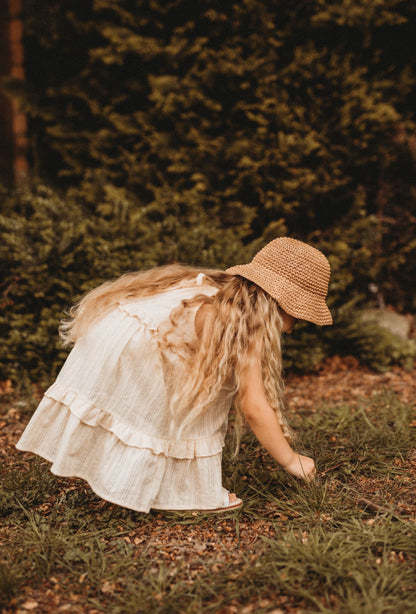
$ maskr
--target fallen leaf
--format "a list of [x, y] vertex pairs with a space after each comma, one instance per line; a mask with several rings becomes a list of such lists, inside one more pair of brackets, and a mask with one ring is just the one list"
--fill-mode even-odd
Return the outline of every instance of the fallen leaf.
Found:
[[6, 379], [8, 380], [2, 381], [0, 383], [0, 394], [9, 394], [14, 391], [13, 390], [12, 383], [10, 379]]
[[115, 589], [115, 584], [111, 583], [107, 582], [109, 581], [104, 581], [102, 584], [100, 589], [102, 593], [107, 594], [113, 593]]
[[29, 600], [22, 604], [22, 607], [27, 610], [33, 610], [39, 606], [38, 602], [31, 600]]

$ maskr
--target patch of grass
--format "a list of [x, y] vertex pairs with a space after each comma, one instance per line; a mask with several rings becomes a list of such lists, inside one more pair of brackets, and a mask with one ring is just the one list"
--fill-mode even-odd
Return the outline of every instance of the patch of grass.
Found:
[[56, 491], [57, 493], [60, 485], [55, 476], [51, 474], [48, 468], [48, 464], [37, 457], [33, 457], [30, 462], [23, 464], [18, 456], [17, 463], [7, 466], [7, 471], [3, 470], [1, 473], [0, 488], [0, 517], [4, 517], [11, 513], [22, 515], [22, 505], [30, 508], [35, 507], [42, 503]]
[[267, 540], [269, 547], [260, 564], [251, 571], [253, 581], [257, 587], [264, 586], [265, 590], [272, 588], [307, 600], [313, 611], [322, 612], [334, 611], [361, 614], [377, 614], [396, 611], [412, 611], [416, 608], [415, 579], [414, 570], [398, 559], [397, 552], [409, 554], [406, 550], [406, 546], [413, 543], [409, 549], [414, 550], [415, 530], [403, 524], [395, 525], [388, 519], [376, 523], [372, 527], [357, 520], [346, 521], [340, 529], [328, 529], [321, 525], [302, 532], [292, 529], [283, 534], [280, 539]]
[[414, 418], [414, 410], [387, 393], [353, 406], [321, 407], [298, 423], [299, 445], [315, 457], [322, 476], [308, 486], [284, 473], [260, 447], [250, 433], [244, 435], [239, 456], [232, 458], [233, 442], [229, 440], [224, 459], [224, 483], [246, 501], [243, 510], [220, 516], [186, 513], [138, 513], [103, 502], [81, 481], [53, 477], [44, 461], [18, 454], [3, 469], [0, 498], [0, 605], [20, 604], [30, 597], [38, 603], [40, 612], [56, 611], [50, 595], [82, 608], [110, 614], [195, 614], [202, 612], [223, 614], [268, 612], [274, 609], [307, 614], [383, 614], [416, 612], [416, 527], [414, 514], [385, 508], [374, 511], [359, 505], [362, 485], [369, 479], [366, 497], [394, 507], [397, 502], [388, 500], [388, 480], [403, 481], [403, 493], [416, 486], [416, 476], [409, 463], [415, 444], [415, 430], [408, 426]]
[[18, 563], [19, 562], [13, 561], [13, 563], [0, 562], [0, 605], [4, 605], [16, 594], [25, 579]]
[[392, 392], [386, 391], [351, 407], [346, 405], [317, 408], [316, 412], [305, 418], [299, 426], [301, 445], [311, 452], [317, 462], [319, 469], [323, 470], [342, 461], [346, 461], [338, 471], [343, 475], [366, 473], [378, 474], [397, 471], [397, 467], [392, 467], [391, 461], [395, 458], [404, 459], [415, 446], [416, 432], [408, 427], [414, 416], [414, 408], [402, 403]]

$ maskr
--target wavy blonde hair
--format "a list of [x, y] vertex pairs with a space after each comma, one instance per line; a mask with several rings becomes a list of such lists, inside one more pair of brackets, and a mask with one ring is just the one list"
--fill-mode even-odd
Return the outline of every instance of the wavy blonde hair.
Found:
[[[292, 439], [292, 434], [282, 413], [284, 388], [282, 378], [281, 340], [282, 323], [278, 303], [258, 286], [242, 277], [211, 269], [198, 269], [181, 265], [170, 265], [136, 273], [129, 273], [113, 281], [105, 283], [90, 292], [70, 310], [69, 318], [61, 322], [60, 333], [65, 345], [72, 345], [77, 339], [85, 334], [89, 326], [103, 317], [121, 301], [153, 295], [195, 278], [198, 273], [205, 273], [205, 282], [219, 290], [214, 296], [208, 296], [202, 293], [184, 301], [171, 313], [169, 322], [158, 333], [159, 346], [167, 364], [166, 354], [169, 349], [177, 356], [180, 364], [169, 384], [171, 395], [171, 409], [181, 430], [203, 413], [215, 400], [221, 391], [226, 393], [237, 409], [236, 431], [238, 443], [240, 438], [242, 419], [239, 395], [252, 356], [261, 359], [263, 382], [268, 402], [276, 413], [286, 438]], [[199, 337], [195, 335], [188, 339], [182, 333], [184, 320], [191, 314], [194, 318], [198, 308], [207, 305], [206, 318]]]

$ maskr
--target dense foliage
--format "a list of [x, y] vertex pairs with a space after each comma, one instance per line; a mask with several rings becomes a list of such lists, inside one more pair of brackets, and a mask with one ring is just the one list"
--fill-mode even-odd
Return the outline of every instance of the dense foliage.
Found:
[[[0, 216], [0, 260], [4, 274], [1, 281], [0, 324], [0, 381], [10, 376], [17, 382], [25, 372], [34, 380], [47, 382], [57, 372], [66, 355], [60, 344], [57, 333], [58, 322], [64, 311], [83, 294], [97, 285], [126, 271], [149, 267], [161, 262], [173, 260], [178, 253], [189, 263], [225, 267], [228, 262], [245, 258], [246, 248], [231, 229], [223, 229], [198, 206], [194, 212], [195, 228], [190, 229], [185, 220], [181, 228], [176, 220], [171, 234], [162, 231], [147, 218], [146, 208], [140, 211], [128, 201], [106, 203], [95, 212], [88, 211], [73, 198], [62, 199], [49, 188], [39, 186], [35, 189], [10, 194], [5, 191], [1, 194], [2, 212]], [[336, 324], [318, 331], [313, 325], [299, 324], [293, 338], [285, 340], [285, 364], [287, 368], [305, 371], [319, 364], [325, 356], [335, 353], [353, 354], [376, 369], [385, 369], [395, 362], [409, 367], [416, 356], [416, 344], [412, 341], [402, 341], [386, 331], [361, 320], [347, 305], [334, 309]]]
[[[230, 230], [218, 228], [200, 207], [195, 207], [192, 218], [180, 226], [178, 220], [171, 220], [171, 232], [161, 232], [156, 223], [150, 223], [146, 216], [146, 211], [139, 211], [127, 201], [113, 200], [107, 210], [105, 201], [95, 212], [89, 212], [70, 196], [64, 200], [44, 186], [38, 186], [34, 191], [26, 190], [16, 194], [1, 193], [2, 213], [0, 217], [0, 260], [4, 274], [0, 288], [0, 335], [3, 341], [0, 347], [0, 381], [7, 376], [18, 377], [22, 367], [34, 377], [38, 378], [55, 372], [66, 354], [60, 347], [57, 332], [58, 322], [64, 311], [85, 293], [100, 283], [128, 271], [154, 266], [166, 260], [171, 261], [180, 253], [191, 263], [225, 267], [227, 262], [234, 259], [239, 242]], [[195, 228], [186, 229], [194, 220]]]
[[[339, 321], [346, 321], [344, 306], [373, 300], [367, 286], [372, 283], [386, 302], [403, 311], [416, 309], [412, 286], [416, 271], [416, 193], [412, 183], [416, 163], [415, 102], [415, 59], [409, 52], [414, 40], [416, 6], [405, 0], [313, 2], [302, 0], [248, 0], [232, 3], [180, 0], [25, 0], [25, 35], [27, 74], [25, 107], [29, 117], [34, 172], [63, 193], [63, 201], [51, 193], [52, 204], [46, 205], [39, 193], [15, 197], [26, 209], [12, 222], [10, 199], [4, 198], [2, 233], [23, 234], [30, 243], [39, 241], [37, 254], [50, 251], [51, 262], [56, 263], [56, 254], [65, 252], [67, 265], [41, 265], [53, 304], [62, 309], [92, 283], [130, 268], [177, 260], [222, 266], [249, 258], [265, 241], [285, 233], [308, 241], [327, 252], [333, 268], [331, 302]], [[19, 261], [30, 271], [37, 261], [29, 248], [24, 258], [10, 247], [11, 237], [2, 247], [9, 274], [2, 288], [9, 288], [13, 276], [20, 276]], [[321, 346], [306, 330], [303, 345], [315, 347], [316, 359], [330, 350], [339, 334], [325, 333]], [[7, 293], [17, 311], [25, 277]], [[44, 216], [48, 239], [36, 230], [37, 216]], [[34, 312], [38, 315], [50, 303], [40, 296]], [[53, 280], [67, 290], [64, 297]]]

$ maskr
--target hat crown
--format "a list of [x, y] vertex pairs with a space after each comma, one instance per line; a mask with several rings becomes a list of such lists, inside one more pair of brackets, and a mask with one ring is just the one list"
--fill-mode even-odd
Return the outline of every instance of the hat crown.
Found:
[[305, 243], [289, 237], [282, 237], [273, 240], [257, 253], [249, 264], [237, 265], [227, 269], [228, 273], [241, 276], [255, 283], [273, 297], [285, 311], [296, 318], [306, 320], [321, 325], [332, 323], [332, 317], [325, 301], [328, 290], [330, 274], [330, 265], [325, 255], [315, 248]]
[[311, 246], [295, 239], [283, 236], [272, 241], [264, 247], [254, 256], [252, 263], [269, 271], [271, 275], [277, 275], [297, 285], [302, 289], [319, 296], [325, 298], [327, 294], [330, 275], [330, 265], [323, 253]]

